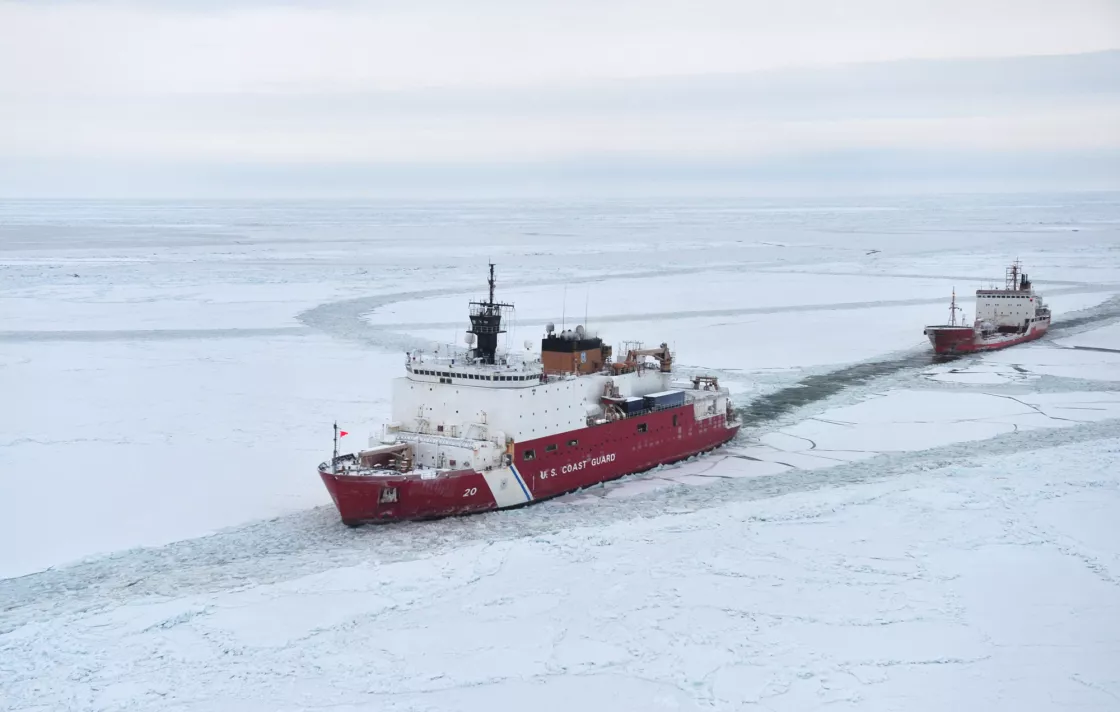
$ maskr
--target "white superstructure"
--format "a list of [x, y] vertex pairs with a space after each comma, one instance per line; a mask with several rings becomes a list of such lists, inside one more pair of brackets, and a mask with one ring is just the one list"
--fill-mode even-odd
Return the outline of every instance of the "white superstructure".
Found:
[[[671, 374], [660, 371], [657, 365], [641, 363], [635, 369], [620, 373], [570, 374], [545, 374], [540, 359], [516, 361], [506, 356], [492, 365], [470, 360], [467, 354], [452, 358], [410, 353], [406, 362], [407, 375], [392, 381], [392, 421], [385, 429], [379, 443], [402, 441], [416, 442], [416, 465], [434, 467], [484, 467], [497, 465], [510, 443], [582, 429], [609, 417], [599, 399], [606, 393], [623, 398], [660, 393], [671, 387]], [[378, 443], [371, 437], [371, 447]]]
[[1027, 275], [1022, 273], [1020, 264], [1017, 260], [1008, 268], [1003, 289], [981, 289], [976, 291], [976, 311], [975, 326], [983, 332], [1018, 330], [1029, 331], [1036, 322], [1050, 321], [1050, 310], [1040, 295], [1036, 294]]

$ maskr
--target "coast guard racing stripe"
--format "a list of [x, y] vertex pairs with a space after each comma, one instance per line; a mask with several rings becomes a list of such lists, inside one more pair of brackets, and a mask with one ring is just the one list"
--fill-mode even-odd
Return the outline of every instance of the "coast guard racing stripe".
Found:
[[482, 473], [498, 507], [503, 508], [526, 503], [533, 498], [516, 467], [511, 464], [508, 468], [486, 471]]

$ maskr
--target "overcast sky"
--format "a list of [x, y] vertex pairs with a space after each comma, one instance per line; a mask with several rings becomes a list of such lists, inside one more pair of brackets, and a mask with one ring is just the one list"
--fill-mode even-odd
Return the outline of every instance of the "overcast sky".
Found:
[[[1082, 187], [1120, 185], [1120, 63], [1119, 0], [691, 0], [686, 2], [553, 0], [385, 1], [148, 0], [144, 2], [38, 0], [0, 1], [0, 195], [293, 194], [371, 195], [402, 187], [422, 192], [428, 181], [450, 191], [479, 185], [574, 180], [652, 180], [701, 181], [707, 165], [724, 184], [732, 164], [755, 191], [771, 170], [790, 186], [868, 176], [861, 158], [914, 179], [953, 180], [953, 171], [1007, 163], [1010, 178], [1023, 182], [1025, 160], [1056, 183], [1079, 164]], [[833, 178], [814, 174], [826, 163]]]

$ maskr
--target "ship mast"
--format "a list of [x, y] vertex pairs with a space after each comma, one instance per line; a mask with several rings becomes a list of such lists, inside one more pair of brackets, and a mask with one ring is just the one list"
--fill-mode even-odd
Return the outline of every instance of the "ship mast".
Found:
[[1020, 281], [1021, 263], [1017, 258], [1006, 271], [1005, 282], [1005, 289], [1013, 291], [1020, 289]]
[[333, 443], [333, 449], [331, 465], [332, 465], [332, 473], [337, 473], [339, 429], [336, 420], [333, 425], [334, 434]]
[[[953, 288], [952, 293], [952, 297], [950, 309], [950, 326], [957, 326], [957, 322], [956, 315], [957, 311], [963, 311], [956, 305], [955, 296], [955, 288]], [[961, 326], [963, 324], [963, 317]]]
[[471, 328], [467, 331], [477, 337], [477, 343], [471, 355], [485, 364], [494, 364], [497, 347], [498, 335], [506, 332], [501, 328], [502, 308], [513, 308], [513, 304], [499, 303], [494, 302], [495, 285], [494, 268], [494, 263], [489, 263], [489, 276], [488, 281], [489, 297], [486, 302], [470, 302], [470, 314]]

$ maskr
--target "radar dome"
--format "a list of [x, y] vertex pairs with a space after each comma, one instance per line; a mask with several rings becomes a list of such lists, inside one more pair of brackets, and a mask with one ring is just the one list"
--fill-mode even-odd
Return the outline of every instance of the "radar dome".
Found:
[[475, 339], [475, 335], [469, 332], [464, 335], [464, 342], [469, 346], [473, 346]]

